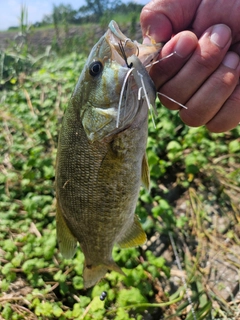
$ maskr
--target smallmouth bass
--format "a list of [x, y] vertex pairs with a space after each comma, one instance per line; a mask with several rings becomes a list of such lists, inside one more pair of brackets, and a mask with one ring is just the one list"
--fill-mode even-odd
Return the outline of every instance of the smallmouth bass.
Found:
[[85, 257], [83, 276], [85, 288], [92, 286], [105, 275], [108, 270], [113, 270], [123, 274], [122, 269], [112, 260], [112, 250], [115, 243], [123, 248], [141, 245], [146, 241], [146, 236], [139, 222], [138, 218], [134, 213], [141, 183], [149, 189], [149, 172], [146, 154], [146, 148], [148, 125], [148, 108], [150, 104], [155, 106], [156, 92], [155, 87], [145, 67], [156, 59], [161, 48], [161, 44], [143, 45], [132, 41], [122, 34], [116, 23], [112, 20], [106, 32], [95, 45], [92, 49], [74, 90], [64, 117], [59, 137], [56, 168], [57, 228], [57, 236], [59, 247], [64, 258], [71, 258], [75, 253], [78, 241]]

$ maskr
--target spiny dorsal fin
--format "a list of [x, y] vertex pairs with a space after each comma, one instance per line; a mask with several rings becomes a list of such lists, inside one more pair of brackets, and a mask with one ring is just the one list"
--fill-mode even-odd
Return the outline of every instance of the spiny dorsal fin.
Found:
[[141, 176], [142, 182], [147, 191], [149, 191], [150, 187], [150, 176], [148, 162], [146, 153], [145, 153], [142, 160], [142, 174]]
[[59, 247], [61, 253], [64, 258], [69, 259], [73, 257], [76, 251], [77, 244], [77, 240], [76, 239], [72, 234], [68, 227], [62, 214], [61, 210], [57, 204], [56, 216], [57, 236], [58, 243]]
[[118, 245], [122, 248], [137, 247], [135, 246], [143, 245], [146, 241], [147, 240], [145, 232], [144, 232], [137, 216], [135, 215], [133, 224], [132, 225], [127, 231], [123, 237], [119, 242], [118, 240]]

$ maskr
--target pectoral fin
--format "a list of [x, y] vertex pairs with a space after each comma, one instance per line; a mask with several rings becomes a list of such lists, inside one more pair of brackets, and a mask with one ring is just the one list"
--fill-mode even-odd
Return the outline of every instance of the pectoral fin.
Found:
[[136, 247], [137, 246], [142, 245], [146, 242], [147, 238], [145, 232], [144, 232], [137, 216], [135, 215], [133, 224], [132, 225], [127, 231], [123, 238], [119, 241], [118, 240], [118, 245], [122, 248]]
[[56, 215], [57, 229], [57, 237], [59, 248], [61, 253], [64, 258], [69, 259], [73, 257], [76, 251], [77, 243], [77, 239], [73, 236], [66, 223], [58, 204], [57, 205]]
[[147, 190], [148, 192], [150, 188], [150, 176], [148, 162], [146, 153], [145, 153], [142, 160], [142, 174], [141, 179], [142, 177], [142, 182], [144, 186]]

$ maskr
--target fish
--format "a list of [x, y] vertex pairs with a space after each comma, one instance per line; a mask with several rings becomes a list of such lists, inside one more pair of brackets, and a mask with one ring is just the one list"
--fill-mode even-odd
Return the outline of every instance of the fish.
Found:
[[154, 43], [147, 45], [141, 44], [126, 37], [120, 30], [116, 22], [111, 21], [106, 32], [93, 47], [83, 68], [64, 115], [58, 141], [56, 165], [56, 224], [58, 245], [61, 253], [64, 258], [70, 259], [75, 255], [78, 242], [84, 255], [83, 278], [84, 287], [88, 288], [96, 284], [109, 270], [125, 274], [112, 258], [112, 251], [115, 244], [124, 249], [145, 244], [146, 235], [135, 212], [140, 188], [142, 184], [149, 190], [150, 178], [146, 150], [148, 131], [148, 111], [155, 109], [156, 90], [154, 84], [149, 75], [151, 64], [157, 57], [163, 45]]

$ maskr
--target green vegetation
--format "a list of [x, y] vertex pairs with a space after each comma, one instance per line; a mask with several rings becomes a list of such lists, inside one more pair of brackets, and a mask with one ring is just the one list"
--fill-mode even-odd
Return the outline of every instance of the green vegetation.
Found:
[[8, 85], [12, 77], [18, 77], [21, 72], [27, 73], [38, 68], [41, 64], [43, 58], [54, 52], [58, 55], [64, 56], [73, 52], [87, 55], [90, 49], [105, 32], [110, 20], [115, 20], [127, 29], [131, 38], [136, 39], [137, 25], [138, 18], [142, 8], [142, 6], [132, 2], [125, 4], [120, 2], [116, 3], [103, 1], [89, 0], [86, 6], [79, 8], [79, 10], [73, 10], [71, 5], [65, 5], [53, 6], [53, 12], [49, 15], [44, 17], [42, 21], [31, 25], [28, 22], [28, 13], [26, 5], [22, 5], [19, 20], [19, 27], [10, 27], [8, 32], [0, 32], [0, 40], [9, 44], [4, 50], [0, 50], [0, 87]]
[[[53, 4], [53, 11], [50, 15], [45, 15], [42, 20], [33, 24], [32, 27], [36, 28], [55, 25], [56, 23], [60, 25], [80, 25], [88, 23], [100, 23], [110, 17], [114, 18], [120, 15], [122, 20], [123, 18], [126, 22], [126, 15], [129, 19], [129, 14], [139, 15], [143, 6], [135, 2], [129, 1], [128, 3], [124, 3], [120, 1], [92, 0], [85, 0], [86, 4], [78, 9], [77, 10], [73, 9], [71, 5], [67, 5], [61, 4], [57, 6]], [[27, 27], [28, 25], [26, 20], [27, 16], [26, 6], [22, 5], [22, 9], [20, 19], [20, 30], [23, 26]], [[17, 27], [10, 27], [9, 30], [15, 30]]]
[[[83, 256], [79, 248], [73, 260], [64, 260], [59, 253], [56, 242], [54, 171], [58, 134], [62, 116], [85, 61], [86, 57], [75, 52], [59, 56], [50, 52], [32, 59], [28, 48], [21, 45], [11, 61], [9, 51], [2, 54], [0, 104], [0, 252], [0, 314], [3, 319], [79, 319], [117, 319], [197, 319], [238, 319], [240, 306], [237, 297], [239, 286], [240, 203], [239, 197], [240, 185], [240, 127], [223, 134], [211, 134], [203, 127], [191, 129], [182, 123], [177, 112], [169, 111], [158, 103], [158, 115], [155, 128], [149, 118], [149, 134], [147, 151], [151, 173], [151, 193], [141, 190], [136, 211], [148, 236], [148, 243], [141, 248], [124, 249], [114, 248], [114, 259], [123, 270], [127, 277], [111, 272], [95, 287], [84, 291], [82, 278]], [[105, 301], [98, 299], [103, 291], [108, 292]], [[174, 261], [179, 259], [179, 266]]]

